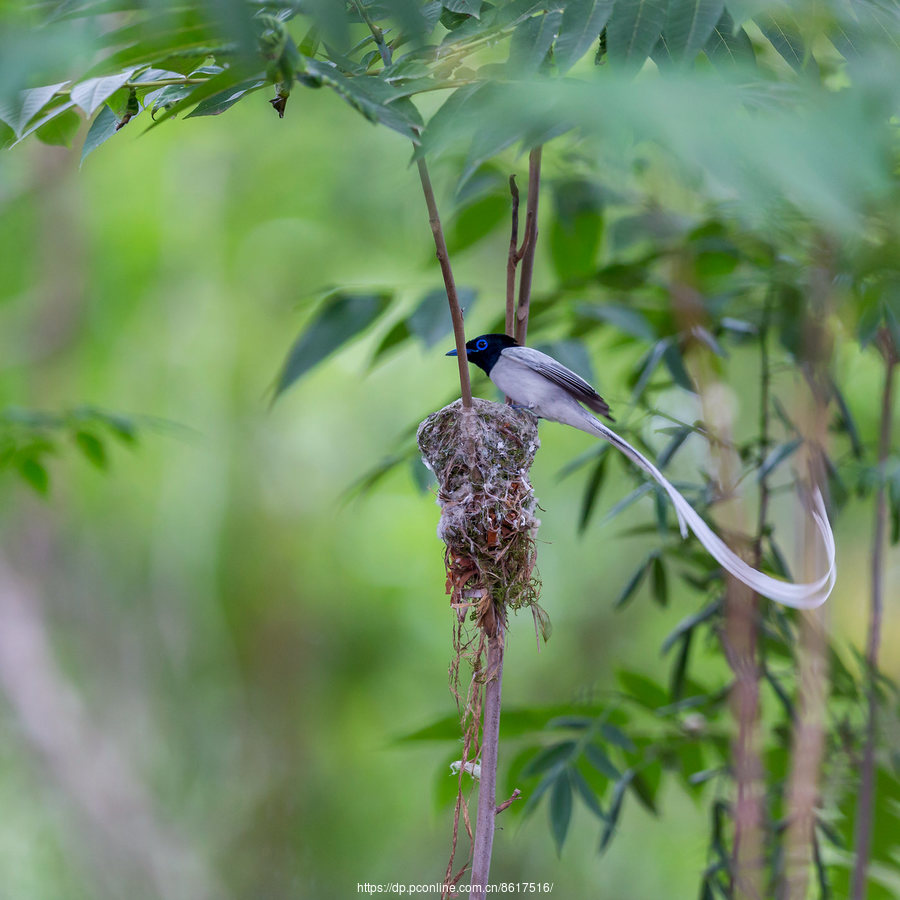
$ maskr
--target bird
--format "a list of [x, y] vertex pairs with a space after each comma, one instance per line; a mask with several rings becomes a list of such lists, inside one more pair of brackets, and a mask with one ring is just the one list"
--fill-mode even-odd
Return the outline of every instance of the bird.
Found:
[[[791, 583], [773, 577], [755, 569], [728, 547], [684, 497], [648, 458], [587, 409], [598, 413], [614, 423], [609, 405], [586, 380], [547, 354], [521, 345], [509, 335], [491, 333], [472, 338], [465, 345], [468, 362], [481, 368], [495, 385], [517, 406], [528, 410], [539, 418], [565, 424], [607, 441], [658, 482], [670, 498], [675, 509], [682, 538], [691, 530], [714, 559], [735, 577], [755, 591], [785, 606], [801, 609], [814, 609], [826, 601], [836, 581], [835, 543], [822, 496], [817, 486], [812, 489], [812, 515], [822, 538], [828, 565], [827, 571], [817, 580], [806, 583]], [[457, 356], [457, 349], [452, 349], [446, 356]]]

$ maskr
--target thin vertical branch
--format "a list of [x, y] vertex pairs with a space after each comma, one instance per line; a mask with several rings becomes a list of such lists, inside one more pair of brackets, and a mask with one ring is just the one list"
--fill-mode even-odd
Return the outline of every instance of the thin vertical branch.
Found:
[[[824, 606], [814, 610], [801, 612], [798, 646], [796, 652], [798, 690], [785, 803], [787, 822], [784, 851], [785, 869], [782, 894], [788, 900], [803, 900], [807, 895], [811, 865], [814, 859], [816, 811], [819, 800], [819, 777], [825, 749], [825, 714], [828, 679], [827, 648]], [[827, 329], [827, 316], [832, 305], [833, 249], [823, 235], [814, 251], [809, 290], [810, 307], [803, 322], [803, 368], [812, 398], [805, 397], [799, 404], [802, 416], [801, 432], [805, 438], [804, 450], [812, 484], [823, 485], [825, 481], [825, 449], [827, 444], [828, 402], [831, 392], [827, 375], [827, 367], [831, 351], [831, 339]], [[803, 525], [803, 556], [806, 576], [821, 569], [821, 550], [816, 527], [807, 511]]]
[[519, 193], [514, 174], [509, 176], [509, 186], [512, 199], [511, 218], [511, 235], [507, 263], [506, 304], [505, 333], [511, 337], [515, 337], [515, 279], [516, 269], [520, 258], [518, 250]]
[[[724, 603], [723, 651], [734, 676], [730, 697], [731, 710], [736, 726], [732, 747], [733, 769], [736, 792], [734, 808], [734, 834], [731, 859], [731, 896], [740, 900], [761, 900], [763, 865], [762, 802], [762, 767], [759, 756], [759, 665], [757, 659], [757, 620], [758, 596], [735, 577], [727, 576]], [[691, 355], [690, 367], [701, 401], [702, 417], [711, 436], [709, 450], [719, 501], [719, 520], [726, 530], [729, 546], [744, 557], [750, 543], [736, 536], [745, 532], [745, 509], [740, 497], [734, 495], [741, 464], [733, 448], [734, 410], [706, 345], [699, 345]], [[703, 299], [692, 284], [693, 262], [676, 258], [670, 292], [675, 316], [683, 333], [688, 334], [703, 328], [705, 315]], [[760, 401], [768, 408], [769, 374], [768, 357], [763, 350]], [[763, 444], [768, 441], [768, 421], [761, 419]]]
[[[734, 713], [739, 727], [733, 749], [736, 792], [732, 871], [735, 897], [760, 898], [763, 863], [763, 821], [762, 768], [759, 756], [759, 691], [760, 669], [758, 658], [758, 626], [759, 596], [749, 591], [743, 591], [741, 596], [734, 596], [733, 589], [737, 587], [732, 582], [729, 592], [726, 630], [736, 678], [733, 695]], [[760, 397], [758, 466], [762, 466], [768, 452], [770, 423], [769, 415], [771, 376], [768, 349], [768, 336], [771, 305], [766, 297], [759, 337], [760, 345]], [[761, 565], [763, 538], [767, 521], [770, 492], [768, 477], [760, 479], [760, 495], [753, 555], [756, 569]]]
[[427, 167], [424, 159], [418, 159], [417, 165], [429, 215], [429, 220], [448, 299], [455, 338], [463, 408], [472, 408], [472, 399], [467, 358], [463, 315], [459, 302], [446, 244]]
[[[460, 305], [441, 223], [427, 166], [424, 159], [420, 158], [416, 161], [425, 198], [437, 256], [445, 285], [454, 333], [463, 407], [471, 408], [472, 400], [467, 358], [465, 348], [465, 336], [463, 316]], [[392, 50], [385, 40], [383, 32], [371, 18], [366, 8], [360, 0], [353, 0], [354, 5], [371, 32], [385, 67], [392, 65]]]
[[489, 876], [497, 808], [496, 801], [496, 777], [498, 761], [499, 735], [504, 647], [504, 626], [498, 622], [494, 634], [488, 636], [483, 709], [483, 727], [481, 757], [481, 768], [475, 838], [473, 848], [470, 900], [480, 900], [484, 897]]
[[865, 900], [867, 892], [867, 878], [871, 844], [875, 773], [875, 749], [877, 729], [877, 695], [876, 684], [883, 612], [883, 582], [885, 537], [887, 510], [885, 483], [885, 465], [890, 452], [892, 424], [894, 370], [897, 362], [897, 355], [889, 334], [881, 332], [880, 342], [885, 362], [885, 377], [882, 400], [878, 453], [878, 463], [881, 476], [876, 495], [874, 533], [871, 560], [872, 593], [866, 658], [868, 687], [868, 719], [854, 837], [855, 861], [852, 879], [852, 900]]
[[522, 261], [516, 319], [515, 337], [518, 343], [524, 345], [526, 340], [530, 307], [533, 274], [538, 231], [538, 213], [542, 149], [541, 145], [531, 151], [529, 158], [529, 178], [526, 211], [525, 235], [522, 248], [519, 255]]

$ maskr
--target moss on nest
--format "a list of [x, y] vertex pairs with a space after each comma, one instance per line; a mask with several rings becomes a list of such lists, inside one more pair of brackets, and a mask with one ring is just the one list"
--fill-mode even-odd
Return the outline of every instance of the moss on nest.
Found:
[[505, 623], [505, 608], [530, 607], [546, 636], [546, 617], [538, 605], [539, 583], [533, 575], [536, 556], [534, 536], [540, 523], [534, 515], [536, 502], [528, 474], [539, 446], [536, 418], [529, 412], [506, 405], [475, 399], [472, 408], [466, 411], [458, 401], [429, 416], [418, 428], [417, 441], [427, 466], [435, 473], [438, 483], [438, 502], [442, 510], [437, 536], [446, 544], [447, 585], [451, 601], [462, 617], [468, 609], [489, 636]]

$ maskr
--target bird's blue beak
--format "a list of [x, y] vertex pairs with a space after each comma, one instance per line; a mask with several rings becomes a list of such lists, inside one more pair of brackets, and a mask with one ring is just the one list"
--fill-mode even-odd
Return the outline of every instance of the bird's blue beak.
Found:
[[457, 351], [458, 350], [454, 349], [444, 354], [447, 356], [458, 356]]

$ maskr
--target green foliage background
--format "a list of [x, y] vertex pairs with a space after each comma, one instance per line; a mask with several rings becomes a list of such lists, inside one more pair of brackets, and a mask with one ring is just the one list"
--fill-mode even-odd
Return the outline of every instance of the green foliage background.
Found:
[[[388, 471], [370, 494], [350, 488], [409, 442], [408, 427], [457, 395], [455, 366], [443, 358], [445, 338], [408, 340], [380, 354], [440, 280], [407, 138], [369, 123], [328, 92], [296, 88], [282, 122], [258, 93], [223, 116], [171, 123], [141, 136], [136, 122], [78, 166], [79, 153], [29, 142], [0, 158], [0, 397], [8, 466], [0, 472], [0, 539], [5, 557], [34, 589], [60, 670], [78, 693], [96, 733], [118, 746], [146, 787], [154, 817], [231, 897], [348, 897], [359, 883], [440, 881], [448, 852], [454, 742], [401, 739], [454, 711], [447, 684], [451, 629], [434, 505], [414, 456]], [[652, 264], [623, 265], [616, 221], [565, 205], [572, 175], [595, 181], [610, 207], [651, 199], [668, 216], [754, 227], [784, 251], [773, 268], [805, 265], [809, 221], [784, 210], [772, 184], [789, 184], [814, 224], [854, 246], [878, 233], [879, 220], [861, 237], [854, 215], [893, 195], [879, 145], [854, 146], [854, 104], [828, 96], [808, 113], [830, 142], [815, 167], [796, 154], [817, 139], [761, 115], [754, 140], [733, 121], [720, 124], [721, 86], [687, 102], [677, 76], [637, 104], [629, 82], [613, 83], [599, 169], [564, 140], [548, 144], [535, 293], [546, 298], [545, 340], [583, 338], [599, 388], [616, 411], [629, 405], [631, 375], [647, 347], [621, 338], [642, 326], [619, 316], [602, 328], [576, 315], [554, 320], [551, 289], [578, 303], [579, 281], [604, 271], [590, 298], [619, 303]], [[539, 564], [553, 638], [537, 653], [530, 616], [513, 621], [505, 674], [506, 734], [501, 730], [501, 767], [535, 752], [515, 711], [536, 724], [590, 702], [615, 702], [636, 683], [615, 673], [638, 672], [665, 686], [670, 663], [658, 654], [667, 633], [697, 608], [695, 592], [671, 576], [664, 608], [653, 604], [646, 585], [622, 611], [612, 607], [640, 561], [660, 542], [657, 533], [627, 533], [653, 516], [648, 497], [610, 523], [603, 516], [633, 488], [620, 472], [606, 481], [582, 536], [586, 470], [560, 478], [568, 463], [596, 446], [588, 436], [546, 424], [533, 478], [543, 510]], [[545, 810], [526, 818], [515, 805], [501, 816], [493, 880], [554, 883], [554, 895], [646, 898], [694, 896], [709, 856], [708, 810], [698, 792], [666, 779], [656, 800], [658, 818], [636, 803], [626, 805], [613, 850], [599, 856], [597, 823], [581, 804], [560, 854], [549, 841]], [[66, 794], [52, 763], [31, 753], [12, 705], [0, 720], [0, 872], [10, 897], [158, 896], [160, 890]], [[509, 148], [492, 169], [472, 148], [443, 147], [436, 127], [434, 152], [446, 151], [436, 170], [458, 284], [477, 293], [466, 320], [470, 335], [492, 328], [501, 314], [507, 243], [503, 177], [527, 172], [526, 158]], [[282, 362], [329, 287], [368, 294], [391, 291], [395, 299], [376, 325], [268, 405]], [[850, 665], [865, 636], [872, 497], [850, 494], [835, 524], [840, 578], [827, 612], [835, 646]], [[866, 305], [859, 298], [838, 308], [833, 371], [865, 446], [876, 440], [881, 372], [878, 356], [855, 342]], [[735, 345], [724, 369], [739, 412], [738, 439], [751, 437], [758, 417], [756, 351]], [[695, 400], [667, 378], [655, 381], [654, 406], [689, 422], [699, 415]], [[742, 274], [712, 248], [699, 275], [724, 295], [740, 291]], [[457, 177], [466, 169], [491, 187], [475, 206], [454, 216]], [[519, 107], [502, 93], [484, 103], [498, 130], [520, 131]], [[694, 649], [699, 673], [719, 678], [718, 649], [710, 642]], [[882, 658], [891, 677], [899, 634], [888, 610]], [[792, 503], [788, 495], [775, 508], [790, 556]], [[668, 422], [648, 416], [641, 432], [659, 450]], [[706, 465], [700, 443], [681, 464], [686, 478]], [[559, 93], [555, 113], [585, 111], [578, 96]], [[861, 84], [879, 97], [896, 89], [880, 74]], [[684, 160], [701, 149], [712, 188]], [[889, 602], [897, 581], [896, 547], [887, 556]], [[675, 148], [676, 160], [661, 156], [652, 138]], [[746, 162], [765, 152], [764, 178]], [[422, 112], [436, 111], [443, 97], [424, 97]], [[719, 188], [730, 176], [741, 203]], [[543, 109], [538, 84], [529, 116]]]

